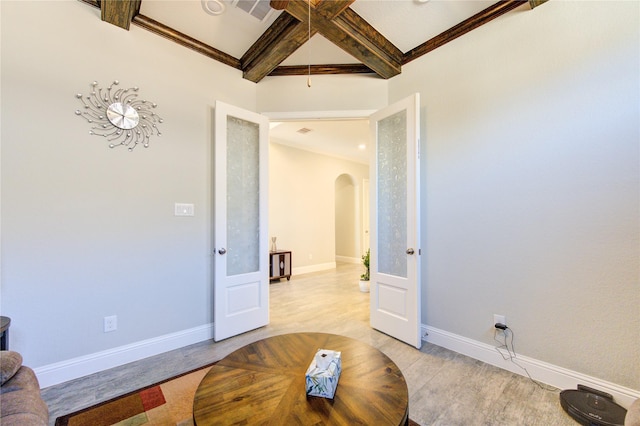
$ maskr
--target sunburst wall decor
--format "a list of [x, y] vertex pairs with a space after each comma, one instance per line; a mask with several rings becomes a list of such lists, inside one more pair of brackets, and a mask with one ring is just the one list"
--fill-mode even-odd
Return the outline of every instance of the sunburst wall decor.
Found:
[[157, 104], [149, 101], [138, 99], [138, 86], [126, 89], [114, 89], [120, 82], [116, 80], [104, 90], [98, 87], [98, 81], [91, 84], [92, 91], [86, 96], [77, 93], [76, 97], [83, 104], [83, 108], [76, 110], [75, 114], [82, 117], [89, 122], [92, 126], [89, 132], [92, 135], [101, 136], [107, 139], [110, 149], [119, 146], [126, 146], [130, 152], [140, 143], [147, 149], [152, 135], [162, 136], [157, 125], [164, 121], [152, 109], [156, 108]]

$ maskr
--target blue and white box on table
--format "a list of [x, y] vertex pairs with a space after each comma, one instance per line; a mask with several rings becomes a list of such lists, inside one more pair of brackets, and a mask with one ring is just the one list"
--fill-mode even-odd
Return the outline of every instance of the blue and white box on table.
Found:
[[337, 351], [323, 349], [319, 349], [306, 372], [306, 392], [307, 396], [318, 396], [333, 399], [338, 383], [341, 371], [341, 352]]

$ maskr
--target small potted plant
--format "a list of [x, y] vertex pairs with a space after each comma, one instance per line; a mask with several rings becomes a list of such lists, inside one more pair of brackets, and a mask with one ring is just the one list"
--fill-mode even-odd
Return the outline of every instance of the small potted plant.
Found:
[[364, 274], [361, 274], [359, 283], [360, 291], [365, 292], [369, 292], [370, 282], [370, 249], [368, 249], [365, 255], [362, 256], [362, 262], [365, 268]]

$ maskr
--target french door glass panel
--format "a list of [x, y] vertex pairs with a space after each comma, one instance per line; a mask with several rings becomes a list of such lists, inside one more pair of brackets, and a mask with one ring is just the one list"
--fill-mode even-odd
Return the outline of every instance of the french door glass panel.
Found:
[[227, 275], [231, 276], [258, 271], [260, 266], [260, 257], [259, 246], [256, 242], [260, 233], [260, 221], [259, 198], [260, 189], [259, 174], [260, 169], [259, 146], [259, 125], [233, 116], [227, 116], [227, 130], [228, 134], [227, 143]]
[[378, 192], [377, 197], [378, 225], [378, 247], [385, 248], [380, 250], [378, 257], [378, 272], [407, 278], [407, 257], [405, 253], [407, 241], [407, 216], [406, 212], [407, 200], [407, 141], [406, 110], [401, 111], [378, 122]]

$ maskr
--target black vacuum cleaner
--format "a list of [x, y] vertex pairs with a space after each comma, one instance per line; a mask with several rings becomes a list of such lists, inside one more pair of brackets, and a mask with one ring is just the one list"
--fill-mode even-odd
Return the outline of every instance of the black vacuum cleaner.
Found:
[[574, 419], [579, 423], [585, 426], [623, 426], [627, 410], [613, 401], [613, 396], [607, 393], [579, 384], [576, 390], [564, 390], [560, 392], [560, 400], [562, 408]]

